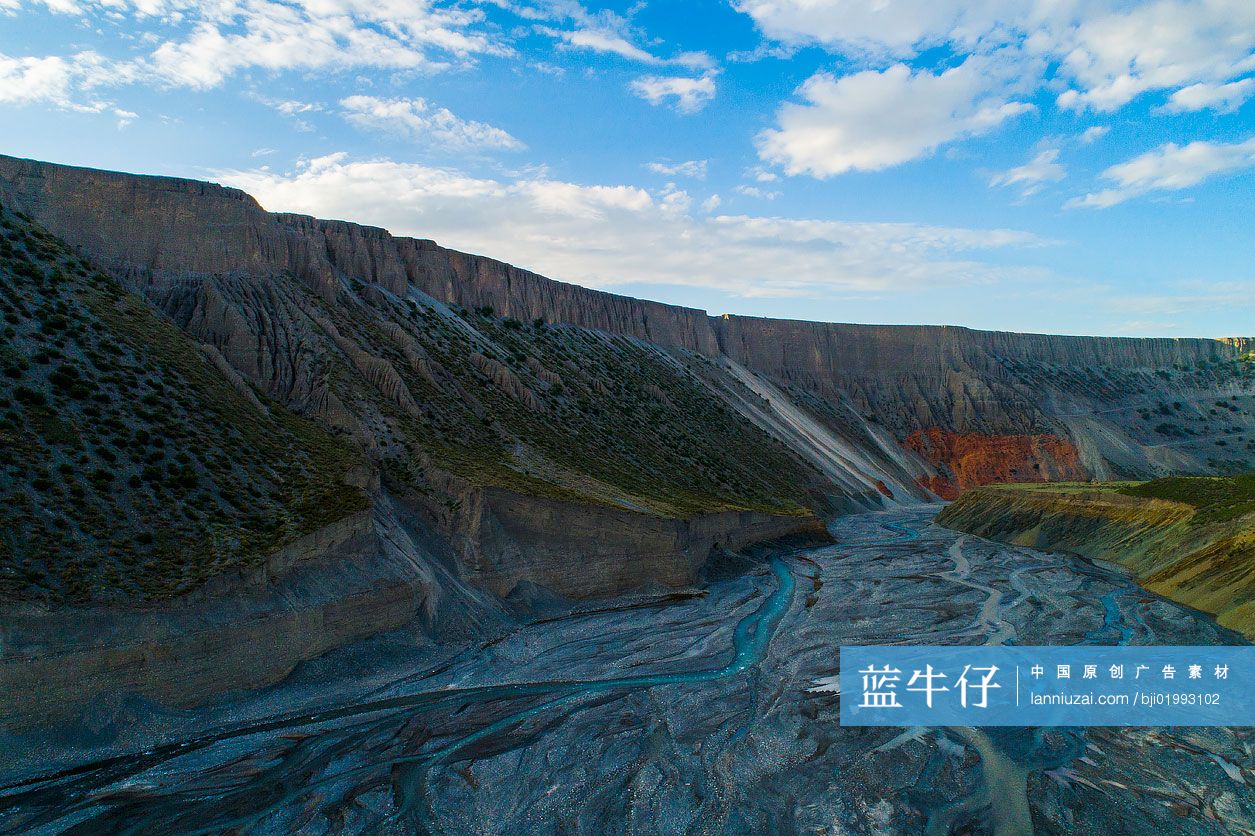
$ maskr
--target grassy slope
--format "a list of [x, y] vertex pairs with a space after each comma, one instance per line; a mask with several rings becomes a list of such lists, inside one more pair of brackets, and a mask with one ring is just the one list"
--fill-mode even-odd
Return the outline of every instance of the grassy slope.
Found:
[[281, 545], [367, 506], [365, 493], [344, 483], [345, 473], [361, 461], [352, 449], [316, 425], [271, 403], [258, 410], [255, 400], [238, 391], [182, 332], [155, 316], [146, 305], [24, 218], [7, 211], [0, 212], [0, 313], [4, 318], [0, 349], [0, 596], [74, 602], [157, 599], [190, 590], [217, 572], [256, 564]]
[[938, 516], [939, 523], [995, 539], [1044, 548], [1056, 548], [1122, 563], [1130, 568], [1146, 588], [1192, 607], [1218, 615], [1218, 621], [1255, 639], [1255, 473], [1229, 477], [1172, 477], [1141, 483], [1071, 484], [990, 486], [967, 493]]
[[[0, 217], [0, 448], [0, 597], [74, 602], [155, 600], [189, 591], [217, 573], [256, 564], [280, 546], [368, 505], [363, 491], [345, 484], [346, 472], [366, 462], [349, 442], [251, 391], [239, 391], [186, 334], [28, 219], [5, 210]], [[372, 455], [390, 486], [453, 503], [431, 479], [433, 465], [478, 485], [503, 487], [526, 494], [612, 505], [672, 517], [741, 509], [803, 516], [816, 475], [777, 441], [744, 420], [702, 384], [696, 368], [705, 358], [665, 352], [649, 344], [584, 329], [510, 320], [486, 311], [450, 310], [356, 286], [353, 303], [330, 305], [311, 298], [311, 310], [371, 357], [385, 359], [404, 383], [415, 407], [406, 408], [332, 344], [318, 347], [336, 392], [376, 443]]]
[[487, 310], [447, 309], [379, 294], [365, 310], [346, 305], [325, 310], [339, 331], [395, 369], [421, 410], [417, 416], [402, 416], [386, 404], [374, 405], [388, 416], [387, 425], [372, 429], [376, 437], [390, 440], [392, 453], [384, 462], [385, 473], [393, 480], [424, 491], [423, 476], [414, 463], [425, 459], [478, 485], [495, 485], [524, 493], [631, 508], [672, 518], [729, 510], [753, 510], [792, 515], [807, 514], [808, 486], [817, 483], [816, 474], [773, 438], [745, 420], [701, 382], [695, 366], [709, 361], [699, 356], [665, 352], [650, 344], [586, 329], [502, 318]]

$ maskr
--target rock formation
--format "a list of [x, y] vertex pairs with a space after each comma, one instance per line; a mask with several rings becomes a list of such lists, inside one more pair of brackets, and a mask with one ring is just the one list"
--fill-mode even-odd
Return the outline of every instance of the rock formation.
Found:
[[918, 453], [942, 473], [927, 480], [924, 485], [944, 499], [954, 499], [969, 488], [992, 483], [1078, 481], [1086, 479], [1088, 475], [1080, 463], [1078, 450], [1069, 440], [1050, 434], [1024, 435], [987, 435], [974, 433], [962, 434], [933, 427], [910, 434], [904, 441], [904, 445]]

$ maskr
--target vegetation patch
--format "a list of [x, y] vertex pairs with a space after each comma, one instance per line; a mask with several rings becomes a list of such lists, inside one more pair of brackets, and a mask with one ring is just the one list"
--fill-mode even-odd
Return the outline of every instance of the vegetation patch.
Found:
[[478, 486], [494, 486], [532, 495], [630, 508], [673, 518], [730, 510], [755, 510], [781, 514], [806, 514], [815, 473], [777, 440], [750, 423], [703, 383], [700, 373], [704, 358], [593, 330], [497, 315], [491, 308], [462, 309], [367, 292], [368, 307], [353, 303], [324, 308], [339, 334], [394, 369], [418, 411], [409, 413], [378, 390], [368, 406], [347, 390], [339, 394], [356, 411], [381, 416], [369, 428], [383, 451], [383, 469], [395, 486], [426, 492], [423, 469], [413, 463], [425, 460]]
[[232, 385], [183, 332], [157, 316], [146, 304], [35, 224], [10, 212], [0, 210], [0, 314], [5, 318], [0, 347], [0, 597], [78, 603], [159, 599], [189, 591], [217, 573], [254, 566], [283, 545], [369, 505], [364, 491], [345, 482], [348, 471], [362, 463], [354, 449], [316, 424], [269, 402], [262, 409]]
[[1199, 524], [1234, 520], [1255, 512], [1255, 472], [1228, 477], [1170, 477], [1122, 487], [1119, 492], [1129, 496], [1160, 499], [1189, 504], [1197, 509], [1193, 522]]

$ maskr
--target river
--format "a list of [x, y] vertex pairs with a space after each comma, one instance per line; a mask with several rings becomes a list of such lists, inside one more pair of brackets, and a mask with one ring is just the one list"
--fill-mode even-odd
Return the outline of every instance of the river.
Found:
[[842, 517], [832, 525], [837, 545], [775, 556], [754, 572], [712, 583], [701, 597], [622, 606], [538, 622], [433, 665], [339, 686], [332, 701], [305, 698], [303, 710], [219, 725], [190, 734], [187, 716], [153, 728], [154, 744], [141, 751], [43, 767], [32, 757], [0, 779], [0, 832], [218, 833], [222, 832], [671, 833], [998, 833], [1050, 832], [1227, 833], [1255, 831], [1255, 740], [1250, 729], [888, 729], [839, 727], [837, 695], [828, 688], [842, 644], [1234, 644], [1243, 640], [1200, 614], [1148, 593], [1116, 567], [962, 536], [931, 523], [935, 508]]

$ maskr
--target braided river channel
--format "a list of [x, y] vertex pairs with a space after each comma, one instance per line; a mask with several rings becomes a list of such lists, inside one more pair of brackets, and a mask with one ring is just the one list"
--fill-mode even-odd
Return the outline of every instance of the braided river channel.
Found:
[[1255, 728], [841, 728], [835, 682], [842, 644], [1241, 644], [1244, 639], [1202, 615], [1141, 589], [1119, 567], [986, 541], [936, 526], [933, 507], [838, 518], [832, 525], [836, 545], [769, 556], [746, 572], [710, 582], [700, 594], [598, 603], [596, 610], [548, 618], [424, 664], [398, 664], [359, 678], [325, 663], [317, 675], [339, 674], [336, 687], [318, 688], [308, 672], [240, 711], [196, 714], [149, 712], [141, 723], [152, 744], [133, 752], [77, 741], [5, 753], [0, 765], [0, 833], [452, 833], [456, 834], [1033, 833], [1255, 833]]

